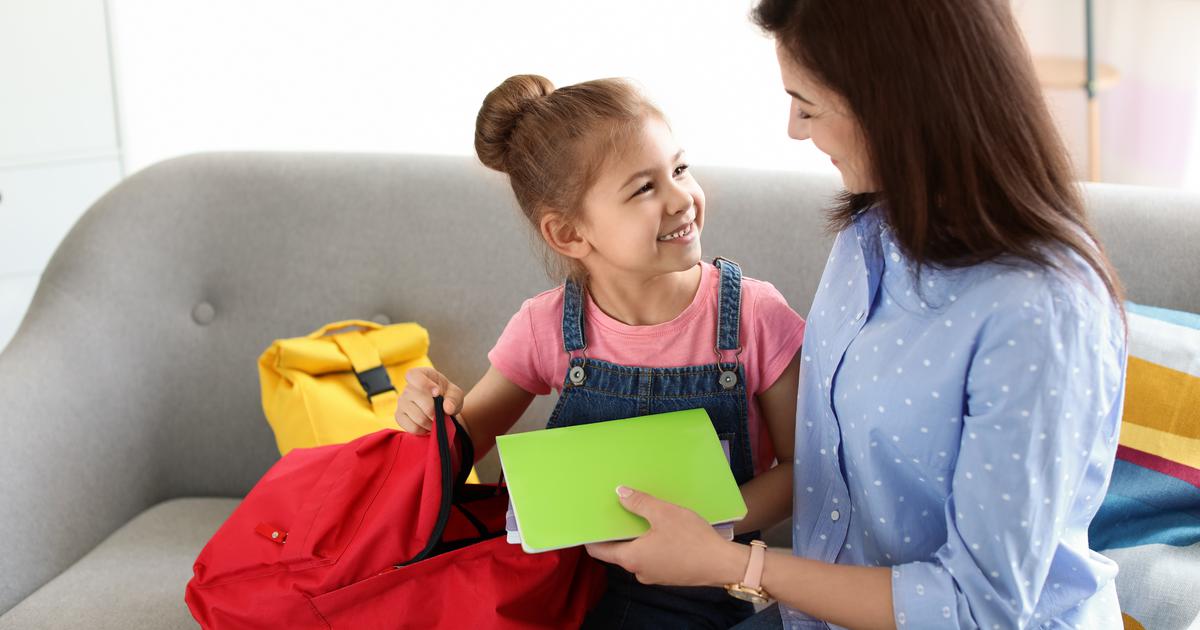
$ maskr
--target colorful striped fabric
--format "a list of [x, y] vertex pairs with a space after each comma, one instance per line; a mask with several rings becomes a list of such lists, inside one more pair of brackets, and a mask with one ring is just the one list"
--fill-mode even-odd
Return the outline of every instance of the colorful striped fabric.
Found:
[[1200, 514], [1200, 315], [1128, 304], [1129, 351], [1124, 412], [1117, 458], [1110, 489], [1089, 531], [1092, 546], [1117, 561], [1121, 569], [1116, 581], [1127, 628], [1200, 628]]

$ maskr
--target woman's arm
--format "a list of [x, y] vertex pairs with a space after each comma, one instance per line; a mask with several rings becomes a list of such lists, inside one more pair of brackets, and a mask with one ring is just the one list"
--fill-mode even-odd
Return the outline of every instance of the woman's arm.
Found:
[[943, 515], [947, 541], [927, 558], [892, 567], [895, 618], [921, 628], [1012, 627], [1039, 625], [1080, 605], [1112, 578], [1113, 567], [1089, 560], [1086, 529], [1107, 485], [1115, 453], [1123, 376], [1123, 326], [1118, 311], [1103, 293], [1091, 294], [1086, 287], [1039, 281], [1037, 274], [1012, 273], [1023, 282], [1004, 286], [977, 339], [964, 384], [966, 395], [959, 448], [953, 469], [947, 472], [952, 486]]
[[[945, 513], [947, 541], [927, 558], [886, 568], [847, 567], [773, 554], [767, 558], [763, 586], [777, 600], [814, 617], [849, 627], [887, 627], [901, 623], [916, 628], [1019, 627], [1055, 618], [1095, 595], [1099, 586], [1112, 579], [1111, 566], [1087, 562], [1086, 527], [1110, 475], [1119, 413], [1124, 347], [1120, 317], [1111, 305], [1052, 294], [1008, 292], [1012, 308], [998, 308], [981, 335], [966, 379], [967, 407], [962, 418], [964, 426]], [[632, 542], [588, 546], [593, 556], [622, 565], [646, 582], [699, 585], [741, 580], [749, 551], [720, 538], [694, 513], [635, 492], [622, 503], [651, 522], [651, 532]]]
[[799, 376], [800, 354], [798, 350], [796, 356], [776, 381], [757, 398], [765, 425], [770, 435], [776, 456], [777, 465], [743, 485], [741, 490], [748, 509], [747, 517], [735, 525], [735, 532], [740, 533], [764, 529], [778, 523], [789, 515], [792, 507], [792, 479], [797, 391]]
[[[601, 560], [622, 566], [644, 583], [695, 586], [722, 586], [743, 581], [749, 558], [749, 546], [726, 541], [694, 512], [623, 487], [618, 493], [625, 508], [650, 522], [650, 532], [631, 542], [587, 545], [589, 554]], [[785, 552], [769, 552], [764, 564], [762, 587], [779, 602], [817, 618], [849, 628], [895, 628], [892, 609], [891, 570], [887, 568], [838, 565], [794, 557]]]

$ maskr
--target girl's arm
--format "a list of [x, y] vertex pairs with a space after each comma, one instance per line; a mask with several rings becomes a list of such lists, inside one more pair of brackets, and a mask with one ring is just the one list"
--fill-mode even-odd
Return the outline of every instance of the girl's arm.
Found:
[[511, 381], [493, 366], [489, 368], [481, 380], [466, 394], [459, 420], [472, 439], [477, 461], [489, 452], [495, 444], [496, 436], [506, 433], [527, 409], [536, 396], [526, 391]]
[[735, 525], [735, 533], [741, 533], [764, 529], [781, 521], [791, 514], [794, 447], [798, 380], [799, 376], [800, 350], [776, 381], [765, 391], [757, 397], [762, 416], [772, 441], [777, 461], [777, 465], [743, 485], [741, 490], [748, 509], [747, 517]]

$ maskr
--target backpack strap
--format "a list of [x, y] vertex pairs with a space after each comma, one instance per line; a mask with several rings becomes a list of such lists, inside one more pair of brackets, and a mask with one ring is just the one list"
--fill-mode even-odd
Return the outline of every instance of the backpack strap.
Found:
[[[427, 558], [436, 552], [440, 546], [455, 501], [454, 496], [465, 482], [473, 464], [473, 445], [470, 439], [454, 417], [445, 415], [443, 396], [434, 397], [435, 417], [435, 433], [440, 462], [441, 482], [441, 491], [438, 518], [424, 548], [410, 559], [396, 565], [397, 568], [413, 564]], [[461, 457], [460, 466], [457, 472], [453, 470], [448, 424], [454, 426], [456, 442], [460, 449]]]
[[398, 393], [388, 374], [378, 350], [361, 331], [356, 330], [332, 336], [335, 343], [349, 359], [353, 370], [369, 401], [377, 418], [383, 421], [391, 420], [398, 403]]

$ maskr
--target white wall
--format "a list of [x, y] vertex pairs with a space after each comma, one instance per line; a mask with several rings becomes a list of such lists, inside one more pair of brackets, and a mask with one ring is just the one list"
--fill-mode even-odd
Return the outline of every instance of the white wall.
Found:
[[[1116, 86], [1100, 93], [1101, 123], [1101, 180], [1109, 182], [1200, 189], [1200, 3], [1195, 0], [1095, 0], [1094, 29], [1096, 60], [1114, 66], [1121, 76]], [[1082, 57], [1085, 50], [1084, 8], [1082, 0], [1012, 0], [1013, 6], [1034, 54]], [[1082, 90], [1054, 90], [1047, 93], [1048, 103], [1071, 150], [1080, 174], [1086, 171], [1086, 100]]]
[[107, 19], [104, 0], [0, 0], [0, 351], [16, 329], [38, 285], [43, 268], [68, 230], [91, 204], [119, 181], [122, 175], [110, 69]]
[[678, 136], [695, 162], [835, 172], [825, 155], [786, 138], [787, 101], [775, 68], [773, 45], [748, 19], [751, 0], [708, 0], [697, 2], [622, 0], [588, 2], [554, 0], [429, 2], [278, 0], [216, 0], [208, 1], [110, 0], [123, 140], [129, 172], [173, 155], [213, 149], [252, 149], [472, 153], [474, 119], [483, 96], [509, 74], [539, 73], [560, 85], [607, 76], [635, 77], [670, 118]]
[[[790, 142], [785, 134], [787, 100], [778, 86], [772, 44], [746, 18], [754, 0], [606, 0], [463, 0], [452, 2], [369, 0], [109, 0], [113, 20], [118, 96], [128, 172], [168, 157], [201, 150], [252, 149], [470, 153], [475, 112], [484, 94], [511, 73], [540, 72], [559, 85], [605, 76], [627, 76], [639, 80], [672, 120], [678, 136], [698, 163], [835, 172], [828, 160], [808, 144]], [[1102, 95], [1102, 161], [1104, 181], [1200, 188], [1200, 37], [1200, 3], [1193, 0], [1096, 0], [1097, 57], [1121, 70], [1121, 84]], [[1084, 43], [1082, 0], [1010, 0], [1035, 54], [1082, 55]], [[1049, 92], [1048, 99], [1082, 175], [1086, 153], [1084, 96], [1081, 90]]]

